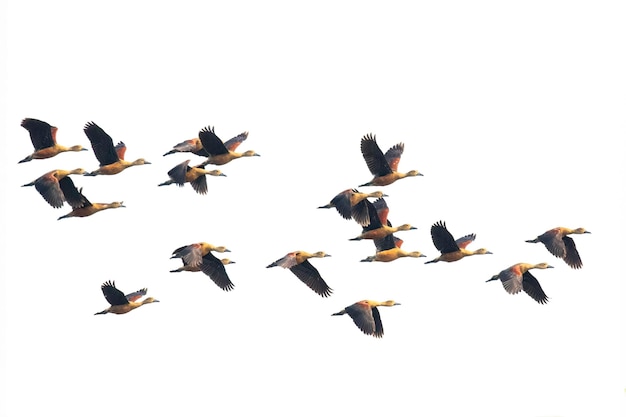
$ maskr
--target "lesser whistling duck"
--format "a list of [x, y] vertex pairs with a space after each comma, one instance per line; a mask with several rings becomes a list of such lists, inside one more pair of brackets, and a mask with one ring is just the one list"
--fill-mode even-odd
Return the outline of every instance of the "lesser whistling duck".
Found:
[[241, 153], [235, 152], [236, 148], [245, 140], [246, 140], [249, 132], [244, 132], [224, 143], [214, 132], [214, 128], [209, 126], [210, 127], [203, 128], [199, 133], [199, 138], [201, 141], [203, 147], [210, 156], [208, 158], [204, 164], [223, 165], [231, 161], [242, 157], [261, 156], [252, 150]]
[[406, 251], [401, 248], [403, 241], [392, 234], [380, 239], [374, 240], [376, 248], [376, 255], [370, 256], [360, 261], [363, 262], [390, 262], [403, 257], [411, 257], [416, 258], [425, 257], [425, 255], [418, 251]]
[[201, 265], [204, 256], [213, 250], [220, 253], [229, 252], [231, 251], [224, 246], [218, 246], [205, 242], [200, 242], [180, 247], [173, 251], [171, 258], [182, 258], [184, 264], [188, 265], [191, 267], [197, 267]]
[[173, 149], [167, 152], [162, 156], [165, 156], [180, 152], [190, 152], [194, 154], [199, 156], [208, 157], [209, 155], [203, 147], [201, 142], [199, 138], [193, 138], [179, 143], [173, 147]]
[[355, 189], [347, 189], [338, 194], [327, 204], [318, 208], [322, 209], [335, 207], [338, 212], [343, 218], [348, 220], [353, 218], [356, 222], [362, 226], [367, 226], [370, 222], [368, 209], [364, 201], [368, 198], [376, 198], [387, 197], [388, 195], [380, 191], [369, 193], [362, 193]]
[[160, 302], [152, 297], [146, 298], [140, 301], [136, 301], [147, 293], [147, 288], [144, 288], [135, 292], [125, 295], [123, 292], [116, 288], [114, 281], [106, 281], [101, 287], [104, 296], [111, 306], [105, 310], [95, 313], [95, 315], [111, 313], [116, 314], [124, 314], [146, 304], [157, 302]]
[[523, 263], [517, 263], [495, 275], [485, 282], [497, 280], [501, 281], [505, 290], [511, 294], [516, 294], [523, 290], [532, 298], [540, 304], [544, 304], [548, 302], [548, 298], [537, 280], [529, 271], [531, 269], [545, 269], [553, 267], [546, 263], [533, 264]]
[[84, 175], [86, 171], [81, 168], [71, 170], [54, 170], [46, 173], [30, 183], [22, 185], [22, 187], [33, 186], [50, 205], [55, 208], [61, 208], [66, 200], [71, 207], [80, 207], [84, 201], [80, 195], [71, 191], [76, 188], [68, 175]]
[[384, 332], [380, 314], [377, 307], [380, 306], [395, 306], [401, 304], [391, 300], [380, 302], [369, 300], [362, 300], [351, 305], [336, 313], [332, 314], [332, 316], [337, 316], [347, 314], [350, 316], [358, 328], [364, 333], [379, 338], [383, 337]]
[[384, 155], [376, 142], [375, 134], [367, 134], [361, 140], [361, 151], [369, 170], [375, 176], [372, 180], [359, 186], [385, 186], [393, 183], [398, 180], [406, 177], [419, 176], [423, 175], [416, 170], [412, 170], [405, 173], [399, 172], [397, 170], [404, 148], [404, 143], [399, 143], [390, 148]]
[[370, 221], [368, 225], [363, 227], [360, 235], [348, 240], [355, 241], [365, 239], [381, 239], [391, 234], [399, 231], [416, 230], [417, 228], [412, 226], [409, 224], [404, 224], [393, 228], [387, 218], [388, 212], [388, 208], [384, 198], [380, 198], [372, 203], [367, 200], [364, 200], [364, 204], [368, 210]]
[[104, 210], [109, 209], [124, 207], [123, 202], [101, 203], [91, 203], [82, 193], [82, 187], [79, 191], [74, 185], [70, 178], [66, 176], [66, 180], [63, 182], [62, 187], [63, 193], [67, 201], [72, 201], [73, 210], [69, 213], [58, 218], [58, 220], [71, 217], [87, 217]]
[[570, 229], [563, 227], [556, 227], [531, 240], [525, 240], [529, 243], [535, 243], [539, 242], [543, 243], [550, 253], [559, 258], [562, 258], [571, 268], [578, 269], [582, 267], [582, 261], [576, 247], [574, 240], [566, 235], [573, 234], [584, 234], [591, 233], [583, 228]]
[[225, 269], [224, 264], [236, 263], [227, 259], [219, 259], [213, 255], [211, 251], [209, 251], [202, 257], [201, 261], [198, 265], [192, 266], [182, 258], [183, 263], [183, 267], [170, 271], [170, 272], [193, 271], [191, 272], [201, 271], [205, 274], [218, 286], [225, 291], [229, 291], [234, 289], [234, 285], [230, 279]]
[[219, 170], [204, 170], [205, 164], [201, 164], [190, 167], [189, 164], [190, 160], [187, 160], [168, 171], [169, 180], [159, 184], [161, 186], [176, 184], [182, 187], [186, 182], [190, 183], [193, 189], [200, 194], [206, 194], [208, 190], [207, 186], [206, 175], [217, 176], [227, 176]]
[[101, 128], [93, 122], [88, 122], [84, 128], [84, 132], [91, 142], [94, 153], [100, 164], [100, 168], [86, 175], [90, 176], [103, 175], [115, 175], [132, 166], [149, 164], [151, 163], [142, 158], [136, 160], [131, 162], [124, 159], [126, 148], [125, 144], [121, 142], [114, 146], [112, 138]]
[[487, 249], [481, 248], [474, 251], [466, 249], [467, 246], [476, 239], [476, 234], [470, 234], [462, 237], [456, 240], [448, 230], [444, 222], [441, 221], [434, 224], [431, 228], [431, 237], [436, 248], [441, 252], [440, 256], [432, 260], [425, 262], [427, 264], [441, 261], [446, 262], [454, 262], [468, 256], [486, 254], [493, 254], [489, 251]]
[[309, 261], [310, 258], [318, 258], [329, 257], [332, 256], [322, 251], [311, 253], [303, 251], [295, 251], [289, 253], [280, 259], [267, 266], [269, 268], [279, 266], [285, 268], [290, 269], [292, 273], [311, 289], [322, 297], [327, 297], [331, 295], [333, 291], [322, 278], [319, 272]]
[[35, 150], [32, 154], [19, 161], [20, 164], [35, 159], [45, 159], [53, 157], [63, 152], [74, 151], [87, 151], [87, 149], [79, 145], [67, 147], [57, 144], [56, 139], [57, 128], [43, 121], [31, 118], [26, 118], [21, 122], [21, 126], [28, 130], [33, 145]]

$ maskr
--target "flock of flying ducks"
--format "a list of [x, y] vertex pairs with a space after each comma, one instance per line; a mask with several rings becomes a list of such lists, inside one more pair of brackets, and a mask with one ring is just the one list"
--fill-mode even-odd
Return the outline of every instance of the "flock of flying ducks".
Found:
[[[112, 138], [94, 122], [88, 122], [83, 128], [100, 166], [90, 173], [82, 169], [50, 171], [24, 186], [34, 186], [49, 205], [60, 209], [66, 202], [72, 207], [72, 211], [58, 218], [86, 217], [107, 209], [124, 207], [123, 202], [91, 203], [74, 184], [71, 175], [116, 175], [130, 167], [151, 163], [142, 158], [132, 161], [124, 160], [126, 147], [122, 141], [115, 145]], [[420, 251], [406, 251], [401, 248], [403, 242], [395, 233], [416, 229], [408, 223], [393, 227], [388, 218], [389, 209], [384, 199], [387, 195], [380, 191], [364, 193], [354, 189], [347, 189], [338, 194], [327, 204], [318, 208], [335, 208], [344, 219], [356, 221], [362, 228], [361, 234], [349, 240], [373, 240], [376, 250], [375, 254], [366, 258], [361, 262], [390, 262], [403, 257], [425, 257]], [[197, 194], [207, 194], [207, 176], [225, 176], [219, 169], [207, 170], [206, 165], [223, 165], [242, 157], [261, 156], [252, 150], [240, 153], [235, 150], [248, 137], [247, 131], [223, 143], [212, 127], [201, 129], [197, 138], [181, 142], [164, 154], [189, 153], [206, 158], [203, 163], [191, 167], [188, 159], [167, 172], [169, 179], [158, 186], [174, 185], [181, 186], [188, 182]], [[183, 265], [169, 272], [201, 271], [225, 292], [235, 288], [228, 275], [225, 266], [233, 262], [226, 258], [219, 259], [212, 252], [230, 252], [226, 247], [202, 242], [180, 247], [173, 252], [172, 258], [181, 258]], [[399, 142], [383, 154], [373, 134], [367, 134], [361, 140], [361, 152], [373, 179], [359, 186], [386, 186], [404, 178], [423, 175], [416, 170], [400, 172], [398, 167], [405, 145]], [[308, 259], [329, 257], [325, 252], [294, 251], [268, 265], [267, 269], [278, 266], [287, 269], [318, 295], [328, 298], [333, 291]], [[493, 276], [486, 282], [500, 280], [507, 293], [514, 294], [523, 291], [540, 304], [546, 304], [549, 299], [530, 270], [554, 268], [546, 263], [533, 264], [518, 263]], [[472, 233], [456, 239], [441, 220], [431, 226], [432, 242], [441, 255], [424, 263], [454, 262], [473, 255], [492, 254], [486, 249], [468, 250], [467, 246], [475, 240], [476, 235]], [[35, 151], [18, 162], [51, 158], [63, 152], [88, 151], [80, 145], [65, 147], [56, 142], [57, 128], [41, 120], [26, 118], [21, 124], [29, 133]], [[526, 242], [544, 244], [548, 251], [574, 269], [582, 268], [582, 262], [573, 239], [568, 235], [591, 233], [583, 228], [556, 227]], [[393, 300], [383, 301], [361, 300], [332, 315], [348, 314], [363, 333], [381, 338], [384, 332], [378, 307], [400, 305]], [[143, 298], [147, 293], [147, 288], [124, 295], [111, 280], [101, 285], [104, 297], [111, 306], [95, 314], [124, 314], [143, 305], [159, 301], [151, 297]]]

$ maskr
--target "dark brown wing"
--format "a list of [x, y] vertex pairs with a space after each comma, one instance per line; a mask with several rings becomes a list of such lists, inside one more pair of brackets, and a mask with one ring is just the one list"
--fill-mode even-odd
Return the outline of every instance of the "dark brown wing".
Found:
[[214, 132], [214, 128], [209, 126], [210, 127], [203, 128], [199, 133], [199, 138], [201, 141], [204, 149], [211, 155], [217, 155], [230, 153], [222, 141]]
[[75, 186], [72, 179], [68, 175], [59, 181], [60, 188], [63, 193], [65, 199], [72, 208], [78, 208], [90, 206], [92, 205], [88, 199], [82, 194], [82, 187], [79, 191]]
[[176, 249], [172, 254], [172, 258], [182, 258], [184, 263], [189, 265], [193, 267], [199, 266], [202, 261], [202, 252], [198, 244], [190, 244]]
[[440, 221], [431, 226], [431, 235], [433, 242], [435, 246], [442, 254], [454, 252], [458, 251], [459, 247], [451, 233], [447, 229], [445, 223]]
[[354, 305], [346, 307], [345, 311], [352, 319], [358, 328], [364, 333], [368, 335], [374, 335], [376, 331], [376, 324], [375, 320], [373, 316], [373, 310], [368, 306], [363, 305], [359, 303], [352, 304]]
[[332, 294], [332, 290], [322, 278], [317, 269], [307, 260], [303, 262], [293, 266], [290, 269], [301, 281], [318, 294], [323, 297], [327, 297]]
[[539, 283], [535, 277], [528, 271], [523, 274], [523, 279], [522, 283], [523, 289], [528, 295], [540, 304], [544, 304], [548, 302], [548, 297], [542, 289]]
[[229, 278], [225, 268], [220, 259], [216, 257], [209, 251], [202, 259], [201, 268], [202, 272], [209, 276], [213, 282], [225, 291], [229, 291], [234, 289], [234, 285]]
[[[362, 226], [366, 226], [370, 224], [370, 220], [369, 211], [367, 204], [365, 203], [366, 199], [364, 199], [351, 207], [351, 216], [358, 224]], [[352, 192], [359, 192], [355, 189], [353, 189]]]
[[109, 304], [114, 305], [122, 305], [130, 303], [123, 293], [123, 292], [116, 288], [114, 281], [108, 281], [101, 285], [101, 288], [105, 298]]
[[564, 243], [558, 233], [558, 229], [552, 229], [537, 237], [538, 240], [543, 243], [550, 253], [559, 258], [564, 258], [566, 254], [566, 248]]
[[35, 150], [38, 150], [50, 147], [55, 145], [55, 141], [52, 134], [52, 126], [46, 122], [39, 120], [30, 118], [26, 118], [21, 122], [21, 126], [28, 130], [31, 140]]
[[395, 248], [397, 245], [396, 243], [398, 239], [392, 234], [390, 234], [381, 239], [374, 239], [374, 243], [376, 247], [376, 251], [378, 252]]
[[94, 153], [100, 164], [100, 166], [108, 165], [119, 161], [119, 157], [113, 144], [112, 138], [101, 128], [93, 122], [89, 122], [84, 126], [84, 131], [91, 143]]
[[363, 200], [363, 202], [367, 208], [370, 221], [368, 225], [362, 228], [363, 232], [378, 229], [383, 226], [378, 215], [378, 212], [375, 205], [368, 200]]
[[60, 208], [63, 206], [65, 199], [62, 191], [60, 187], [59, 182], [53, 175], [46, 174], [40, 177], [36, 180], [34, 182], [35, 187], [41, 195], [52, 207], [56, 208]]
[[568, 236], [563, 236], [562, 240], [564, 244], [565, 248], [565, 252], [564, 261], [571, 267], [575, 269], [580, 269], [582, 266], [582, 261], [578, 252], [576, 248], [574, 240]]
[[498, 276], [505, 290], [510, 294], [516, 294], [520, 292], [523, 288], [523, 282], [522, 284], [523, 277], [520, 273], [519, 264], [517, 264], [500, 272]]
[[350, 202], [350, 196], [353, 190], [345, 190], [334, 197], [330, 202], [331, 206], [334, 206], [341, 216], [345, 219], [352, 219], [352, 208]]
[[375, 176], [383, 176], [392, 173], [392, 171], [384, 155], [377, 144], [376, 141], [375, 135], [371, 134], [366, 134], [361, 141], [361, 151], [370, 172]]
[[383, 336], [383, 327], [378, 308], [373, 306], [372, 310], [372, 314], [374, 321], [375, 326], [375, 330], [373, 334], [374, 337], [378, 337], [379, 338]]
[[202, 195], [207, 194], [208, 191], [206, 175], [202, 175], [200, 176], [190, 183], [192, 187], [197, 193], [202, 194]]
[[189, 169], [188, 165], [191, 160], [186, 160], [173, 168], [168, 172], [168, 176], [179, 186], [183, 186], [186, 180], [186, 174]]

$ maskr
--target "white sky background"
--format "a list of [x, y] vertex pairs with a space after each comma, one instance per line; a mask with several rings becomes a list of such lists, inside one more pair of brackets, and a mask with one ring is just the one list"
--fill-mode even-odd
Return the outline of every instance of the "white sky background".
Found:
[[[302, 415], [379, 414], [445, 416], [616, 416], [624, 412], [624, 295], [621, 248], [624, 229], [624, 10], [615, 2], [523, 2], [516, 6], [495, 1], [418, 3], [318, 2], [309, 7], [288, 2], [173, 3], [169, 5], [110, 1], [98, 6], [83, 2], [8, 1], [5, 6], [7, 27], [4, 138], [1, 142], [3, 206], [2, 292], [4, 377], [0, 412], [11, 417], [61, 413], [65, 416], [102, 416], [117, 412], [234, 416], [255, 414]], [[19, 187], [52, 169], [98, 168], [93, 152], [69, 153], [47, 160], [16, 164], [34, 149], [19, 121], [28, 116], [59, 126], [58, 143], [91, 147], [81, 128], [90, 120], [127, 145], [126, 159], [147, 158], [153, 165], [132, 168], [114, 177], [72, 177], [92, 203], [123, 200], [127, 208], [106, 211], [87, 218], [55, 220], [71, 208], [51, 209], [34, 189]], [[419, 169], [425, 176], [406, 179], [385, 188], [393, 224], [410, 223], [419, 230], [401, 233], [405, 250], [421, 250], [428, 258], [369, 264], [358, 261], [375, 252], [371, 241], [349, 242], [361, 229], [335, 212], [315, 209], [340, 192], [372, 178], [358, 149], [361, 137], [371, 131], [384, 151], [400, 141], [406, 144], [399, 170]], [[262, 157], [242, 159], [222, 167], [228, 178], [208, 178], [210, 195], [200, 196], [189, 187], [157, 187], [173, 166], [189, 158], [196, 164], [204, 159], [190, 154], [161, 155], [209, 124], [224, 141], [246, 130], [251, 133], [239, 150], [255, 149]], [[169, 274], [181, 262], [168, 259], [176, 247], [202, 241], [228, 246], [236, 265], [226, 266], [236, 290], [226, 294], [201, 273]], [[488, 277], [517, 262], [548, 262], [556, 268], [535, 273], [551, 301], [539, 306], [524, 293], [512, 296]], [[335, 292], [328, 300], [317, 296], [288, 271], [264, 267], [292, 250], [328, 251], [333, 257], [311, 260]], [[423, 264], [438, 255], [429, 234], [431, 224], [443, 219], [455, 236], [477, 233], [473, 248], [486, 247], [494, 253], [449, 264]], [[585, 267], [573, 271], [541, 246], [523, 242], [555, 226], [585, 227], [593, 234], [574, 237]], [[349, 318], [330, 315], [361, 299], [396, 299], [402, 306], [380, 309], [386, 335], [380, 340], [363, 335]], [[92, 314], [107, 307], [99, 286], [110, 278], [126, 293], [144, 287], [161, 302], [121, 316]]]

